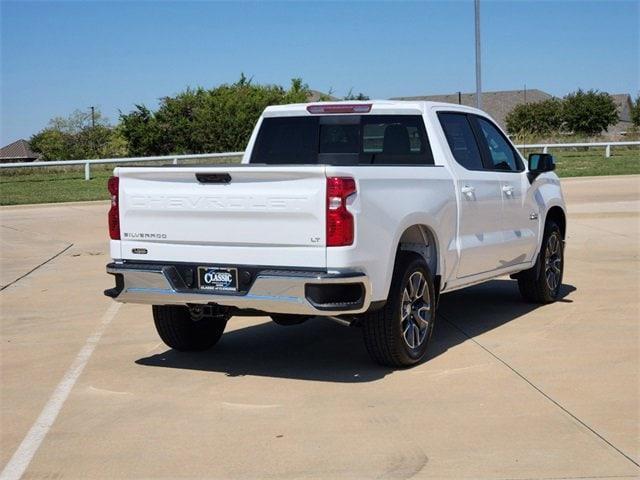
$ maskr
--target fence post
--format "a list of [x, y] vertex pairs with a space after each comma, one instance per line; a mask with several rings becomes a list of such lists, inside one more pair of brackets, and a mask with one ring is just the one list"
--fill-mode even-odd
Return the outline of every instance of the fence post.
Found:
[[548, 146], [544, 146], [543, 151], [544, 154], [547, 154], [548, 152]]
[[611, 156], [611, 145], [609, 144], [607, 144], [605, 150], [605, 157], [608, 158]]
[[173, 158], [173, 164], [176, 165], [178, 164], [178, 158]]
[[84, 167], [85, 177], [85, 181], [87, 181], [91, 179], [90, 168], [90, 163], [86, 162]]

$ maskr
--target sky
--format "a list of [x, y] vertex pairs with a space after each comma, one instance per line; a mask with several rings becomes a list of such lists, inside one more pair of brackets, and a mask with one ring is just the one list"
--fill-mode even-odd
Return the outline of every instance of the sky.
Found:
[[[46, 126], [50, 118], [96, 105], [114, 124], [120, 112], [128, 112], [138, 103], [154, 108], [160, 97], [176, 94], [189, 86], [209, 88], [238, 80], [242, 71], [256, 83], [288, 85], [292, 77], [300, 77], [313, 89], [345, 96], [351, 88], [373, 98], [475, 91], [474, 0], [442, 1], [279, 2], [87, 1], [0, 1], [0, 6], [0, 145], [30, 136]], [[484, 91], [536, 88], [560, 96], [579, 88], [637, 95], [640, 90], [640, 1], [503, 1], [481, 0], [482, 82]]]

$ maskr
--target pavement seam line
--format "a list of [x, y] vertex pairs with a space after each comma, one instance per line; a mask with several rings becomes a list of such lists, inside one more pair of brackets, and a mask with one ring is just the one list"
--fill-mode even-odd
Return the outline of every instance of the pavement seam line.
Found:
[[440, 313], [438, 315], [464, 335], [468, 339], [474, 343], [501, 363], [509, 369], [539, 393], [593, 434], [625, 458], [639, 468], [640, 464], [635, 460], [613, 444], [593, 428], [587, 424], [536, 385], [508, 363], [472, 337], [463, 329]]
[[74, 246], [73, 242], [66, 247], [62, 250], [24, 274], [11, 282], [5, 285], [0, 287], [0, 291], [2, 291], [26, 277], [41, 267], [50, 262]]
[[598, 475], [592, 476], [586, 475], [588, 476], [572, 476], [550, 477], [521, 477], [523, 478], [515, 477], [501, 477], [493, 480], [590, 480], [613, 479], [638, 479], [637, 475]]
[[96, 329], [88, 338], [59, 383], [43, 408], [40, 414], [13, 455], [0, 474], [0, 480], [19, 480], [28, 467], [61, 410], [76, 382], [82, 373], [104, 332], [119, 310], [121, 304], [114, 302], [103, 315], [99, 325]]

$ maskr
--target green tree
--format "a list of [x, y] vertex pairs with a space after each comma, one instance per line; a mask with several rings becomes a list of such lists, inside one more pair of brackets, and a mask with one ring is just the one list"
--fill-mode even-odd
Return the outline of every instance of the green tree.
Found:
[[66, 117], [56, 117], [50, 120], [48, 126], [31, 137], [30, 145], [33, 150], [42, 154], [43, 160], [61, 160], [114, 157], [123, 156], [127, 154], [126, 140], [118, 129], [110, 126], [107, 119], [102, 116], [99, 110], [95, 111], [93, 120], [90, 112], [76, 110]]
[[48, 127], [33, 135], [30, 139], [29, 143], [32, 150], [42, 154], [42, 160], [70, 159], [74, 158], [71, 152], [73, 148], [73, 143], [72, 136], [54, 128]]
[[556, 132], [562, 127], [562, 102], [557, 99], [553, 98], [547, 100], [531, 103], [521, 104], [515, 107], [506, 117], [506, 124], [508, 132], [515, 135], [536, 134], [544, 135]]
[[142, 105], [136, 105], [135, 109], [127, 114], [121, 114], [122, 133], [128, 142], [132, 155], [159, 155], [232, 151], [239, 151], [245, 148], [255, 123], [265, 108], [270, 105], [305, 102], [309, 94], [309, 87], [298, 78], [292, 79], [289, 89], [274, 85], [256, 85], [243, 74], [235, 84], [224, 84], [209, 90], [201, 88], [188, 89], [172, 97], [165, 97], [160, 100], [160, 105], [155, 112]]
[[126, 115], [120, 113], [120, 117], [121, 121], [120, 125], [121, 133], [129, 145], [129, 151], [132, 156], [142, 156], [151, 152], [155, 154], [159, 151], [162, 140], [160, 125], [155, 116], [145, 105], [135, 105], [135, 109]]
[[632, 103], [631, 112], [631, 118], [634, 126], [636, 127], [640, 127], [640, 94], [639, 94]]
[[607, 129], [611, 125], [615, 124], [618, 120], [617, 108], [612, 98], [608, 93], [595, 90], [584, 91], [580, 89], [564, 97], [562, 113], [563, 121], [566, 129], [576, 133], [588, 135], [596, 135]]

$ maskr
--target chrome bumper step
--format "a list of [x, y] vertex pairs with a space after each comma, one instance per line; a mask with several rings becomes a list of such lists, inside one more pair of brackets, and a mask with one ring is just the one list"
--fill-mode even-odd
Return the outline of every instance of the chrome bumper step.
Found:
[[[169, 265], [116, 263], [107, 264], [107, 273], [116, 275], [116, 287], [105, 291], [106, 295], [119, 302], [159, 305], [213, 304], [272, 313], [311, 315], [327, 315], [354, 314], [366, 311], [371, 303], [371, 286], [368, 277], [364, 273], [353, 271], [334, 271], [328, 272], [277, 270], [265, 268], [255, 275], [253, 282], [246, 292], [226, 293], [206, 291], [186, 287], [175, 266]], [[331, 292], [341, 291], [334, 286], [344, 285], [345, 290], [360, 286], [361, 295], [356, 301], [319, 303], [310, 298], [309, 292], [330, 284]]]

